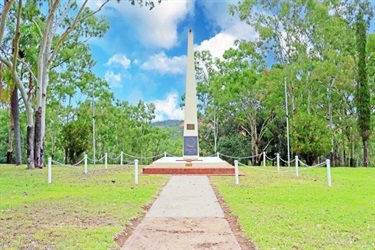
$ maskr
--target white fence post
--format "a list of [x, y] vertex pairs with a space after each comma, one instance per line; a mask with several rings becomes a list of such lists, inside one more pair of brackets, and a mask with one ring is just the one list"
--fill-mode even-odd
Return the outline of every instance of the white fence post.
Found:
[[263, 166], [266, 167], [266, 154], [267, 153], [263, 152]]
[[48, 159], [48, 184], [51, 184], [52, 180], [52, 159], [50, 156]]
[[120, 164], [122, 167], [123, 163], [123, 153], [121, 150], [120, 160]]
[[296, 176], [299, 176], [298, 169], [299, 165], [298, 167], [299, 163], [298, 157], [296, 154], [295, 158], [295, 162], [296, 172]]
[[327, 172], [327, 176], [328, 186], [330, 187], [332, 186], [331, 179], [331, 174], [330, 165], [330, 161], [328, 158], [326, 161]]
[[279, 153], [276, 154], [277, 160], [277, 171], [280, 172], [280, 158]]
[[238, 160], [236, 160], [234, 161], [235, 165], [235, 184], [238, 185], [239, 183], [239, 178], [238, 174], [239, 176], [238, 169]]
[[87, 174], [87, 154], [84, 154], [84, 173]]
[[135, 184], [138, 184], [138, 159], [135, 159], [134, 162], [134, 180]]
[[164, 152], [164, 157], [167, 157], [167, 152]]
[[105, 169], [109, 168], [108, 167], [107, 164], [108, 166], [107, 162], [108, 164], [108, 155], [109, 154], [105, 153]]
[[220, 153], [218, 151], [216, 154], [219, 159], [220, 157]]

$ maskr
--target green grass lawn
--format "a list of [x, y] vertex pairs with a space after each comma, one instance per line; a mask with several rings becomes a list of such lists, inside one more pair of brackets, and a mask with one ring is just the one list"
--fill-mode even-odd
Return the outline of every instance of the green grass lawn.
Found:
[[134, 184], [133, 169], [124, 167], [117, 169], [111, 169], [105, 170], [103, 166], [89, 166], [88, 174], [83, 174], [83, 167], [76, 169], [53, 166], [52, 184], [47, 184], [47, 168], [40, 170], [25, 170], [25, 166], [16, 167], [14, 166], [0, 165], [0, 248], [17, 249], [105, 249], [118, 248], [113, 237], [120, 232], [130, 220], [142, 214], [142, 207], [152, 200], [157, 193], [167, 182], [169, 176], [140, 176], [138, 185]]
[[248, 237], [256, 244], [259, 249], [375, 249], [375, 168], [332, 168], [332, 187], [328, 187], [326, 177], [326, 168], [317, 168], [301, 171], [299, 177], [294, 177], [294, 172], [288, 173], [275, 173], [241, 167], [240, 171], [246, 175], [240, 178], [240, 184], [236, 186], [233, 178], [223, 177], [211, 177], [211, 182], [218, 190], [228, 204], [233, 214], [237, 216], [242, 227]]
[[[19, 167], [0, 165], [0, 248], [17, 249], [103, 249], [119, 248], [113, 239], [132, 219], [142, 214], [142, 207], [152, 200], [155, 195], [168, 180], [169, 176], [140, 176], [138, 185], [134, 184], [133, 168], [125, 168], [104, 170], [102, 166], [89, 166], [88, 174], [83, 174], [83, 168], [75, 169], [54, 166], [52, 184], [47, 184], [47, 169], [29, 171], [23, 166]], [[245, 168], [240, 168], [246, 176], [240, 177], [240, 185], [236, 186], [232, 177], [211, 177], [211, 181], [229, 205], [234, 215], [238, 216], [241, 224], [248, 237], [261, 249], [375, 249], [375, 168], [332, 168], [332, 187], [327, 187], [326, 168], [318, 168], [301, 171], [299, 177], [295, 177], [293, 173], [274, 173]]]

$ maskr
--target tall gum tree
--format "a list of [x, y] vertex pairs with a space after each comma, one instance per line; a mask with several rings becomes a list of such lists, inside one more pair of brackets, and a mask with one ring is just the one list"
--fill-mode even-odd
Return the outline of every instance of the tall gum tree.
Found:
[[210, 91], [215, 103], [225, 116], [232, 117], [232, 119], [241, 129], [244, 134], [250, 138], [251, 144], [251, 154], [258, 156], [253, 159], [253, 164], [259, 165], [261, 157], [258, 155], [267, 149], [273, 139], [264, 142], [269, 131], [269, 125], [273, 122], [275, 115], [273, 108], [268, 109], [263, 105], [269, 89], [261, 85], [260, 79], [265, 66], [261, 56], [256, 51], [253, 43], [244, 41], [239, 44], [238, 49], [230, 49], [225, 52], [223, 62], [219, 65], [221, 77], [210, 82]]
[[[24, 21], [21, 14], [23, 10], [22, 0], [7, 0], [1, 7], [0, 40], [0, 44], [2, 43], [6, 28], [6, 24], [10, 14], [16, 13], [15, 31], [13, 30], [14, 37], [12, 40], [13, 53], [9, 57], [0, 52], [0, 61], [11, 70], [15, 82], [20, 91], [27, 113], [27, 127], [28, 147], [27, 151], [28, 163], [28, 168], [42, 168], [44, 164], [44, 146], [47, 94], [48, 87], [50, 83], [50, 74], [51, 66], [64, 45], [64, 41], [68, 39], [78, 27], [85, 27], [83, 24], [91, 19], [107, 5], [111, 1], [105, 0], [95, 11], [87, 8], [89, 0], [80, 1], [74, 0], [63, 1], [57, 0], [50, 0], [46, 2], [37, 0], [27, 1], [26, 4], [32, 4], [42, 13], [38, 21], [32, 21], [37, 29], [40, 40], [38, 47], [38, 56], [36, 64], [36, 70], [33, 75], [35, 79], [35, 107], [28, 96], [28, 92], [22, 81], [22, 78], [18, 68], [20, 61], [18, 54], [19, 50], [19, 42], [22, 35], [20, 32], [20, 26]], [[131, 4], [145, 5], [151, 8], [154, 6], [154, 1], [144, 0], [130, 0]], [[85, 29], [82, 28], [80, 35], [84, 35]], [[11, 13], [12, 8], [17, 11]]]

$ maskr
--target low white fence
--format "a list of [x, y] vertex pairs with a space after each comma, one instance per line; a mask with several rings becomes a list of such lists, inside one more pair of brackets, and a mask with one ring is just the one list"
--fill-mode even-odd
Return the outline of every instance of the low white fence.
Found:
[[[48, 159], [48, 184], [52, 184], [52, 165], [55, 164], [56, 166], [70, 168], [79, 170], [83, 170], [83, 171], [84, 175], [88, 173], [88, 160], [92, 160], [88, 158], [87, 154], [84, 154], [84, 156], [81, 160], [74, 164], [66, 164], [53, 160], [50, 156]], [[117, 158], [113, 158], [116, 159], [121, 158], [120, 162], [120, 166], [110, 167], [108, 167], [108, 156], [107, 152], [102, 158], [98, 159], [97, 162], [105, 160], [104, 161], [104, 169], [117, 169], [125, 167], [130, 167], [131, 164], [124, 164], [123, 157], [125, 155], [122, 151], [121, 153]], [[126, 154], [127, 156], [134, 157], [133, 164], [134, 162], [134, 183], [138, 185], [138, 164], [139, 160], [135, 157], [137, 156], [132, 156], [128, 154]], [[92, 171], [103, 170], [101, 169], [96, 169], [98, 168], [90, 170]], [[83, 167], [83, 169], [82, 168], [81, 163], [84, 162]], [[155, 157], [159, 157], [157, 156], [152, 156]], [[166, 155], [165, 153], [162, 155]], [[150, 158], [152, 157], [148, 157], [146, 158]]]
[[[274, 172], [290, 172], [294, 171], [296, 176], [299, 176], [299, 171], [313, 168], [326, 166], [327, 170], [327, 180], [328, 186], [332, 186], [331, 176], [330, 161], [329, 159], [313, 166], [308, 165], [302, 161], [297, 156], [292, 160], [288, 162], [281, 158], [279, 154], [272, 158], [268, 157], [265, 152], [256, 155], [240, 157], [230, 156], [217, 152], [217, 153], [210, 156], [214, 156], [218, 157], [223, 156], [227, 158], [234, 159], [235, 169], [235, 183], [239, 185], [239, 175], [238, 166], [240, 165], [245, 167], [263, 171]], [[86, 175], [88, 171], [88, 160], [91, 160], [93, 163], [103, 161], [104, 159], [104, 169], [113, 169], [125, 166], [129, 168], [130, 164], [124, 165], [124, 155], [133, 159], [134, 167], [134, 180], [135, 184], [138, 184], [138, 167], [139, 159], [143, 160], [156, 159], [161, 157], [174, 156], [165, 152], [163, 154], [147, 157], [136, 156], [122, 152], [117, 157], [112, 154], [105, 153], [104, 156], [97, 160], [88, 158], [87, 154], [85, 154], [83, 159], [72, 165], [67, 165], [63, 163], [48, 158], [48, 183], [52, 183], [52, 164], [55, 164], [59, 166], [67, 167], [77, 169], [83, 169], [79, 166], [83, 161], [84, 163], [83, 171]], [[239, 160], [248, 159], [252, 159], [263, 156], [263, 167], [248, 166], [239, 162]], [[277, 169], [276, 171], [266, 167], [266, 160], [273, 161], [276, 159]], [[295, 164], [295, 168], [294, 170], [289, 167], [285, 170], [281, 171], [280, 162], [283, 162], [289, 165], [294, 162]], [[120, 159], [120, 166], [108, 168], [108, 159], [110, 159], [113, 161]], [[300, 165], [305, 167], [300, 169]]]
[[[328, 186], [332, 187], [330, 160], [328, 159], [311, 167], [302, 161], [296, 156], [294, 157], [296, 158], [288, 162], [281, 158], [279, 154], [278, 154], [273, 158], [268, 157], [265, 152], [257, 155], [241, 157], [230, 156], [222, 154], [217, 153], [218, 157], [220, 156], [224, 156], [228, 158], [234, 159], [235, 169], [235, 183], [239, 185], [238, 169], [238, 165], [262, 171], [275, 172], [295, 172], [295, 176], [299, 176], [300, 171], [303, 170], [320, 167], [326, 166], [327, 172], [327, 182]], [[263, 167], [255, 166], [249, 166], [241, 163], [237, 160], [246, 159], [252, 159], [261, 156], [263, 157]], [[280, 166], [280, 162], [284, 162], [290, 166], [291, 163], [295, 162], [295, 169], [291, 169], [289, 166], [287, 169], [282, 171]], [[276, 160], [276, 165], [277, 169], [276, 171], [272, 169], [266, 167], [266, 160], [272, 161]], [[300, 166], [304, 166], [304, 168], [300, 168]]]

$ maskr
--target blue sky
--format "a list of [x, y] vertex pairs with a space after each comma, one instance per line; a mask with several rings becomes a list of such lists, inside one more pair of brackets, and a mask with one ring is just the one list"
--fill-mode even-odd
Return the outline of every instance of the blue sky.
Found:
[[[90, 40], [93, 56], [97, 63], [94, 69], [94, 74], [107, 80], [116, 98], [135, 104], [140, 100], [147, 102], [154, 102], [156, 106], [156, 120], [175, 119], [183, 119], [183, 111], [179, 106], [181, 96], [185, 91], [185, 78], [188, 29], [193, 29], [195, 50], [209, 50], [214, 57], [221, 57], [224, 51], [234, 46], [234, 41], [238, 39], [255, 40], [257, 35], [253, 28], [240, 21], [237, 17], [230, 16], [228, 12], [228, 4], [237, 4], [239, 0], [164, 0], [151, 11], [146, 7], [132, 6], [128, 0], [123, 0], [119, 3], [115, 0], [111, 0], [101, 12], [110, 22], [110, 28], [104, 38]], [[90, 8], [97, 9], [105, 0], [89, 0]], [[371, 22], [370, 33], [374, 32], [374, 22]]]
[[[179, 106], [181, 96], [185, 91], [185, 81], [187, 42], [187, 34], [189, 29], [193, 29], [195, 50], [210, 50], [213, 56], [221, 57], [223, 52], [233, 46], [236, 39], [252, 39], [255, 35], [254, 31], [249, 26], [228, 14], [228, 2], [236, 5], [237, 1], [198, 0], [164, 0], [151, 11], [146, 7], [133, 6], [124, 0], [119, 3], [112, 0], [100, 14], [106, 16], [110, 23], [110, 28], [104, 38], [90, 40], [93, 56], [97, 63], [94, 69], [95, 74], [106, 79], [116, 98], [135, 104], [140, 100], [147, 102], [154, 102], [156, 106], [156, 120], [175, 119], [183, 119], [183, 112]], [[92, 8], [100, 4], [103, 0], [94, 0], [90, 2]]]

